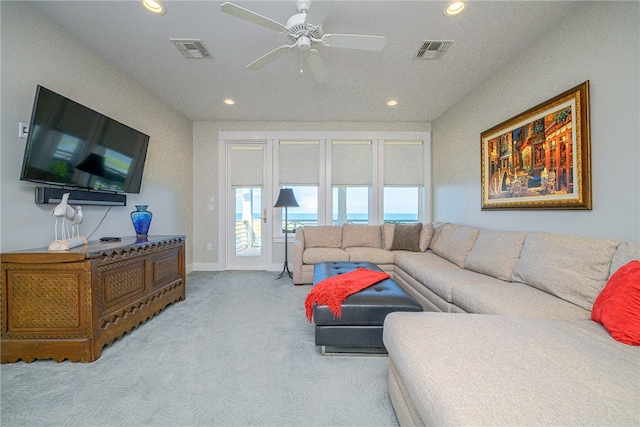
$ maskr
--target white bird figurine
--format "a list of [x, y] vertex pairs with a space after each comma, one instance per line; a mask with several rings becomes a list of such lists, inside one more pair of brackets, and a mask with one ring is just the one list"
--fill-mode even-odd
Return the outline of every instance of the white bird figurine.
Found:
[[71, 234], [67, 231], [65, 219], [71, 221], [75, 214], [75, 210], [70, 206], [68, 204], [69, 193], [65, 193], [62, 197], [61, 201], [52, 211], [53, 215], [56, 216], [55, 233], [55, 237], [58, 241], [58, 221], [61, 217], [63, 220], [61, 227], [61, 232], [63, 240], [71, 238]]
[[73, 208], [70, 206], [68, 204], [69, 193], [65, 193], [62, 197], [61, 201], [53, 210], [53, 215], [59, 218], [65, 218], [71, 221], [75, 213]]
[[83, 216], [82, 207], [80, 206], [76, 206], [74, 215], [70, 222], [72, 225], [72, 232], [73, 236], [71, 237], [80, 237], [79, 228], [79, 224], [81, 224], [83, 220]]

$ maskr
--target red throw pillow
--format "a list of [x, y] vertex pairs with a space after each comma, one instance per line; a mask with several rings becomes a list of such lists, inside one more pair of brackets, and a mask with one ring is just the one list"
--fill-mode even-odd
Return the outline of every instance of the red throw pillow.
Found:
[[604, 326], [614, 339], [623, 343], [636, 346], [640, 345], [640, 261], [634, 260], [623, 266], [612, 275], [604, 288], [595, 300], [592, 311], [591, 318]]

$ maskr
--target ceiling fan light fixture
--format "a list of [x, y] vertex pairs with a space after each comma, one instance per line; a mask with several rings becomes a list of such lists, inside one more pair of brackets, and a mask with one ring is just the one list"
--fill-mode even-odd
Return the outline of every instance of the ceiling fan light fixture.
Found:
[[142, 3], [145, 8], [153, 13], [161, 15], [166, 13], [166, 8], [160, 1], [156, 0], [142, 0]]
[[451, 0], [446, 6], [443, 13], [446, 17], [452, 17], [456, 16], [460, 14], [465, 10], [466, 6], [466, 2], [459, 0]]
[[311, 41], [309, 37], [305, 36], [300, 36], [297, 42], [298, 44], [298, 48], [302, 51], [308, 51], [311, 47]]

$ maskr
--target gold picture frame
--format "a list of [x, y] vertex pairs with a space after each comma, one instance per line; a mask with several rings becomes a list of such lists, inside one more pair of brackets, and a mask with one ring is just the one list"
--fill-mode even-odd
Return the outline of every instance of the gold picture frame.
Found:
[[591, 180], [589, 98], [589, 80], [510, 119], [481, 133], [482, 210], [498, 209], [592, 209]]

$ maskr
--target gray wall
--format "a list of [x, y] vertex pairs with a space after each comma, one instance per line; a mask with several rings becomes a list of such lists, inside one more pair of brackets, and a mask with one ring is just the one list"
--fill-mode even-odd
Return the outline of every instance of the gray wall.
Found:
[[[2, 121], [0, 145], [1, 164], [0, 227], [1, 234], [0, 247], [3, 252], [47, 246], [54, 238], [54, 217], [49, 213], [54, 205], [35, 205], [34, 200], [34, 184], [19, 180], [21, 166], [26, 140], [18, 138], [18, 122], [29, 122], [36, 86], [40, 84], [77, 101], [151, 136], [141, 193], [137, 195], [129, 195], [127, 207], [113, 207], [92, 239], [107, 235], [124, 236], [135, 234], [129, 215], [136, 204], [147, 204], [154, 215], [149, 234], [186, 234], [188, 238], [187, 265], [191, 264], [192, 252], [190, 248], [193, 225], [192, 168], [192, 122], [133, 80], [82, 44], [70, 34], [24, 2], [1, 1], [1, 105]], [[83, 210], [85, 219], [79, 231], [86, 236], [96, 228], [106, 211], [105, 207], [85, 206]]]
[[[432, 123], [433, 217], [435, 221], [447, 221], [494, 229], [547, 231], [592, 237], [607, 237], [619, 240], [640, 240], [640, 41], [640, 2], [587, 2], [578, 8], [576, 13], [554, 30], [545, 34], [522, 50], [521, 54]], [[593, 211], [481, 211], [480, 162], [480, 133], [536, 105], [585, 81], [590, 80], [590, 93]]]

